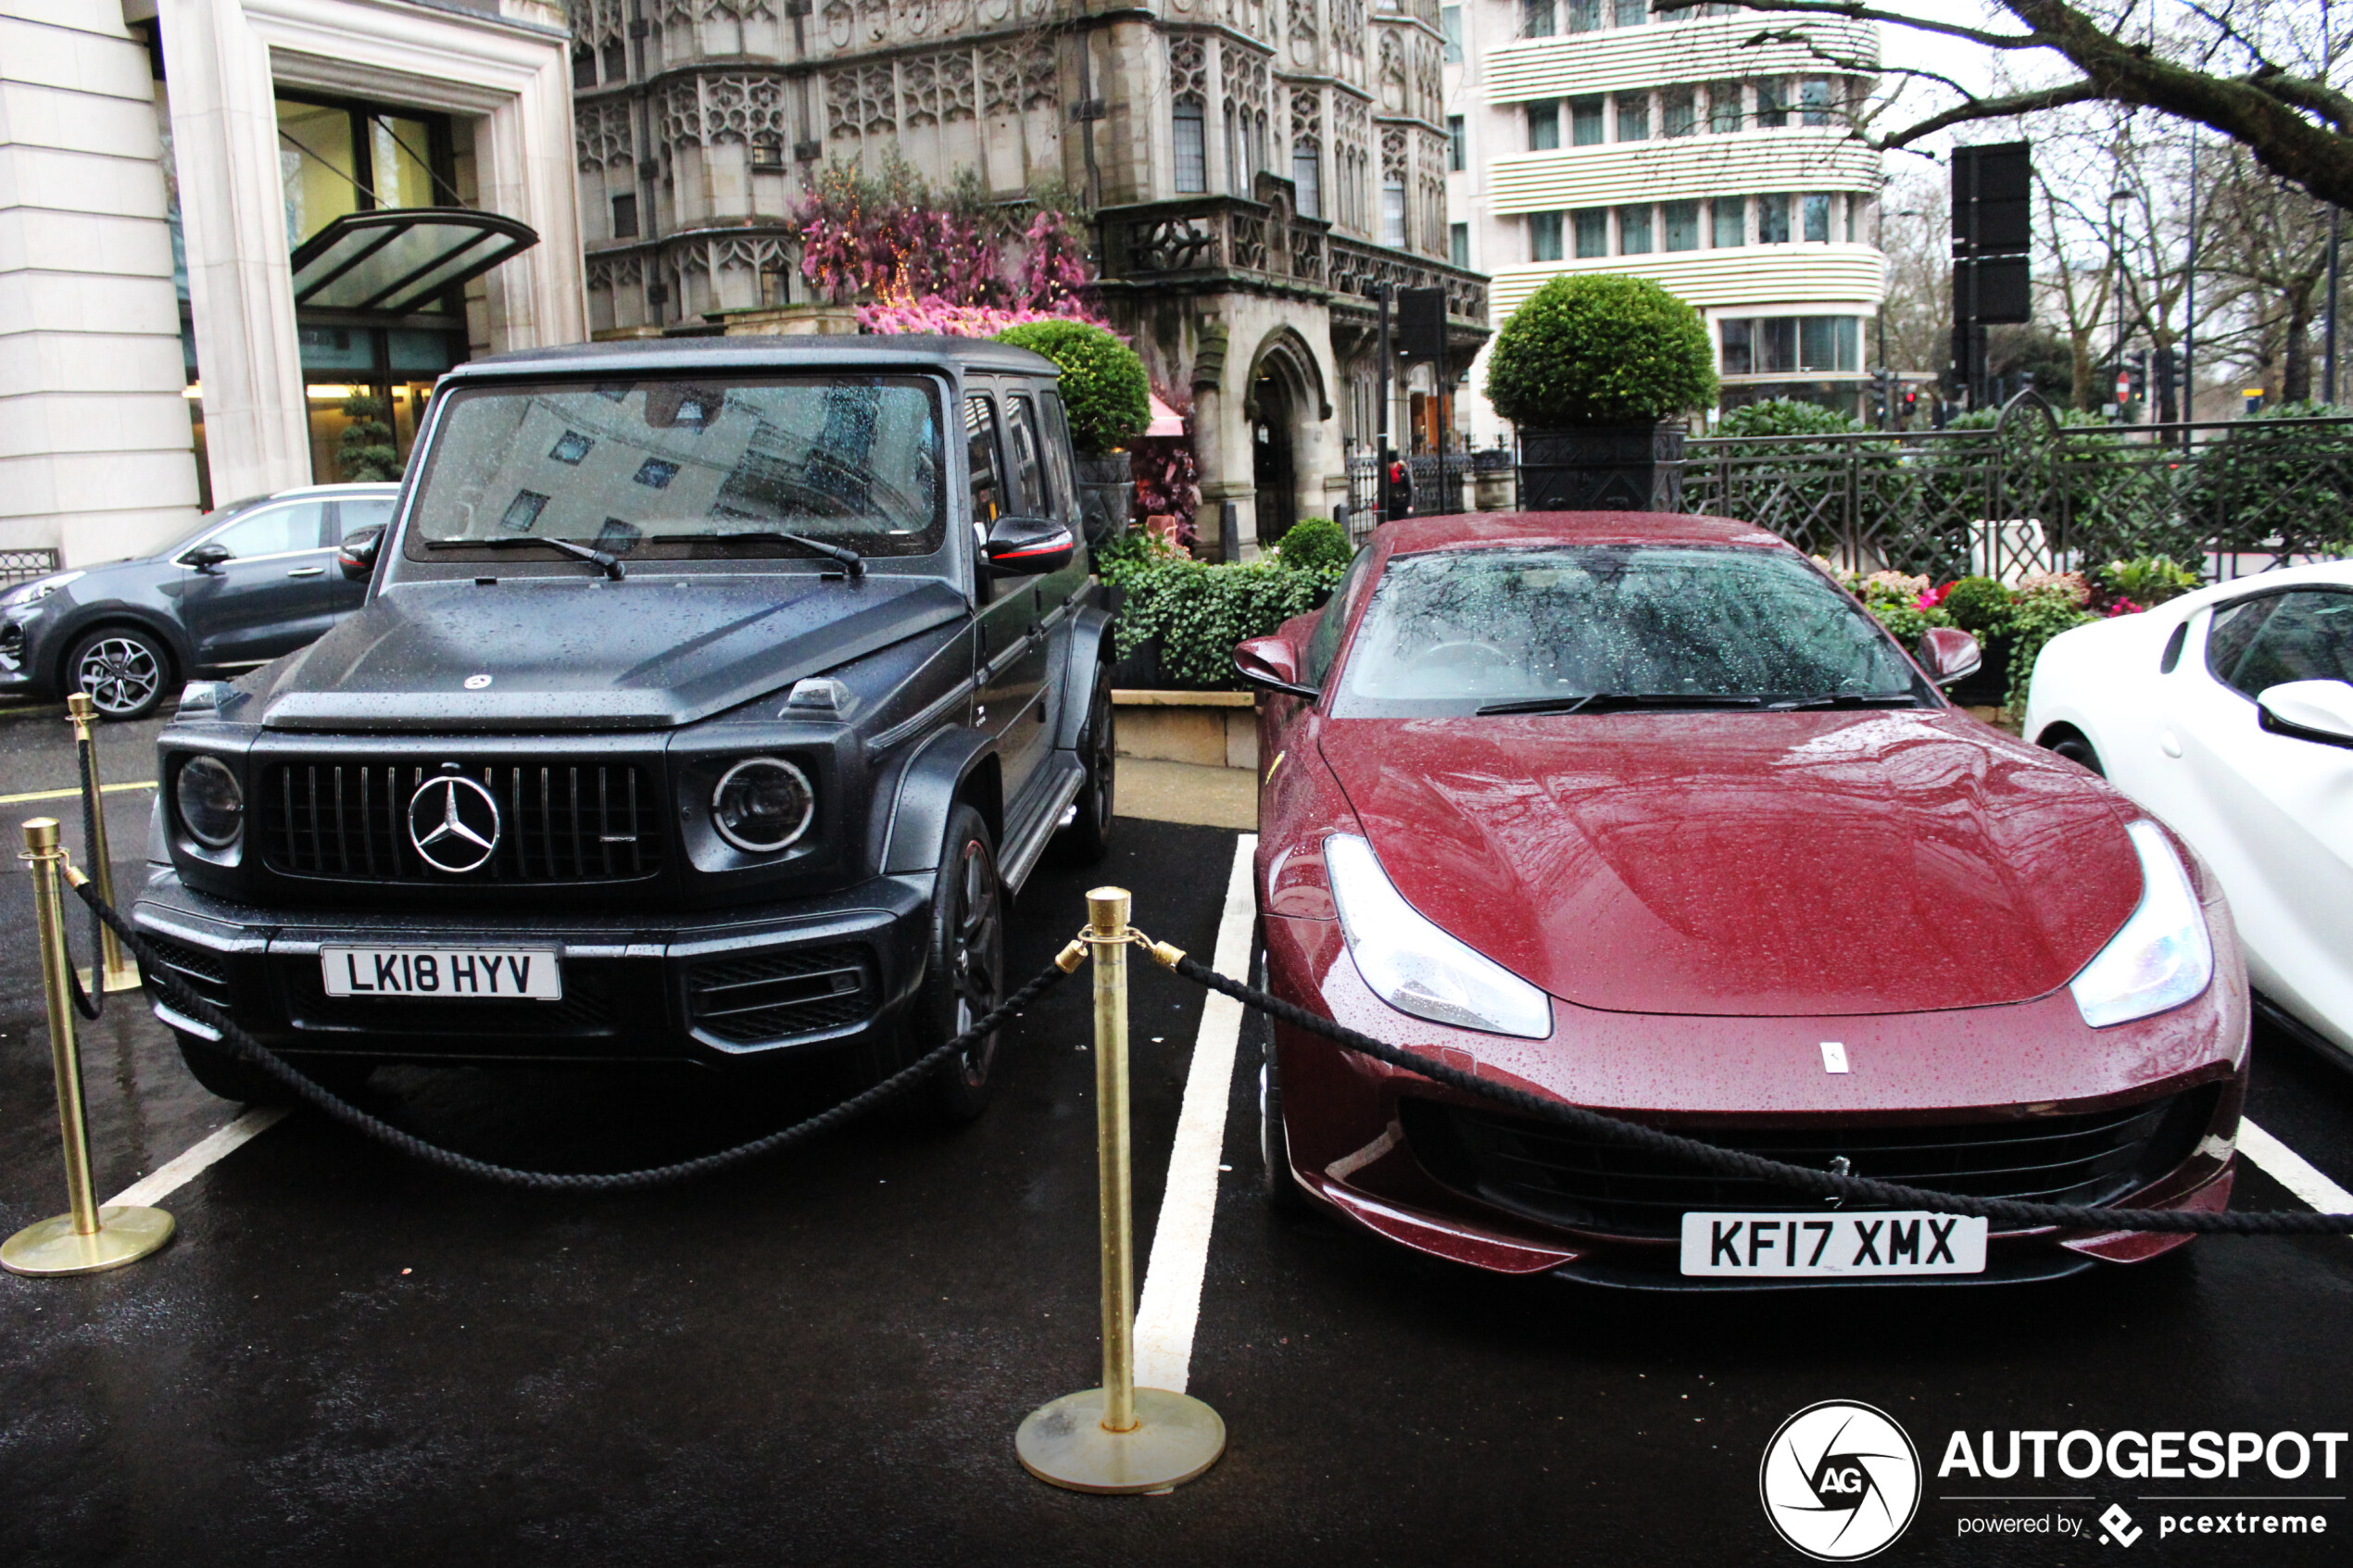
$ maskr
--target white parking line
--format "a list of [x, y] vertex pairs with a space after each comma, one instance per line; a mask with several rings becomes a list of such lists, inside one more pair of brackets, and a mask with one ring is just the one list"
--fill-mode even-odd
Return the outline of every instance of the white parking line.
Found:
[[112, 1206], [153, 1206], [287, 1115], [288, 1107], [254, 1107], [106, 1202]]
[[2242, 1116], [2237, 1134], [2237, 1148], [2250, 1161], [2299, 1199], [2322, 1213], [2353, 1213], [2353, 1195], [2259, 1126]]
[[[1243, 1010], [1239, 1002], [1211, 991], [1205, 998], [1133, 1334], [1137, 1386], [1185, 1392], [1216, 1202], [1219, 1165]], [[1257, 836], [1239, 834], [1211, 966], [1227, 975], [1247, 975], [1255, 909], [1251, 869]]]

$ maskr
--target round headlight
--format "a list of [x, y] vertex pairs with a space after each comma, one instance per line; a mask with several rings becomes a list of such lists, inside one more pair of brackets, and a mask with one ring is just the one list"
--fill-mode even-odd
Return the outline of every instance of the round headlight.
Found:
[[790, 846], [805, 832], [813, 817], [813, 791], [800, 768], [778, 759], [762, 757], [737, 762], [722, 777], [712, 796], [713, 825], [728, 844], [751, 854], [774, 853]]
[[181, 822], [197, 841], [212, 849], [225, 848], [236, 841], [242, 828], [244, 806], [241, 788], [232, 770], [215, 758], [198, 757], [182, 765], [175, 784], [175, 799]]

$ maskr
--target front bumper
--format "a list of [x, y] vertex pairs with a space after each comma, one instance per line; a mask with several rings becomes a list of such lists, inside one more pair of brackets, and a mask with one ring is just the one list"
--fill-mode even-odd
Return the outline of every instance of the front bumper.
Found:
[[[2071, 1010], [2020, 1008], [1883, 1020], [1718, 1020], [1589, 1014], [1558, 1003], [1554, 1038], [1531, 1043], [1427, 1024], [1389, 1009], [1365, 989], [1330, 922], [1265, 920], [1270, 989], [1315, 1011], [1497, 1079], [1709, 1141], [1773, 1155], [1779, 1147], [1854, 1145], [1853, 1173], [1939, 1191], [2149, 1209], [2219, 1210], [2228, 1206], [2233, 1142], [2247, 1076], [2246, 995], [2221, 985], [2176, 1012], [2086, 1039], [2068, 1033]], [[1481, 1270], [1645, 1289], [1807, 1288], [1847, 1285], [1843, 1280], [1684, 1278], [1674, 1236], [1683, 1211], [1818, 1212], [1815, 1199], [1704, 1178], [1563, 1135], [1519, 1137], [1494, 1104], [1347, 1052], [1319, 1037], [1278, 1025], [1275, 1035], [1290, 1163], [1301, 1186], [1352, 1223], [1405, 1247]], [[1890, 1277], [1885, 1284], [1996, 1284], [2056, 1278], [2097, 1265], [2142, 1261], [2183, 1245], [2187, 1236], [2045, 1229], [1992, 1232], [1983, 1274]], [[1957, 1132], [1947, 1174], [1888, 1160]], [[1825, 1034], [1843, 1036], [1858, 1071], [1835, 1077], [1821, 1073], [1813, 1042]], [[2052, 1173], [2028, 1170], [2035, 1140], [2045, 1138]], [[1491, 1135], [1469, 1148], [1459, 1129], [1485, 1123]]]
[[[931, 893], [929, 875], [881, 877], [837, 894], [718, 911], [612, 911], [574, 917], [550, 912], [272, 911], [214, 897], [185, 886], [174, 872], [157, 867], [131, 911], [163, 963], [269, 1047], [284, 1055], [432, 1062], [688, 1062], [707, 1066], [846, 1046], [897, 1028], [924, 978]], [[553, 947], [560, 955], [564, 994], [560, 1001], [331, 997], [324, 993], [319, 949], [333, 946]], [[157, 998], [156, 1016], [181, 1033], [203, 1038], [211, 1031]]]

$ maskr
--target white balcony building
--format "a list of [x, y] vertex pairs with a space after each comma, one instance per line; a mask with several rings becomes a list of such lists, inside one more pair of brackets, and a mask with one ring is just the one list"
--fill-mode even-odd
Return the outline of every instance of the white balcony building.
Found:
[[[1850, 137], [1845, 114], [1868, 94], [1879, 53], [1876, 25], [1840, 19], [1774, 19], [1775, 42], [1751, 44], [1765, 28], [1754, 12], [1650, 14], [1645, 0], [1460, 0], [1444, 7], [1452, 260], [1490, 274], [1496, 325], [1546, 281], [1569, 273], [1605, 272], [1649, 277], [1701, 310], [1717, 346], [1725, 408], [1772, 396], [1799, 397], [1858, 413], [1872, 366], [1871, 324], [1884, 292], [1884, 261], [1876, 243], [1881, 156]], [[1455, 425], [1482, 445], [1505, 430], [1477, 391], [1485, 379], [1482, 358], [1462, 399]]]

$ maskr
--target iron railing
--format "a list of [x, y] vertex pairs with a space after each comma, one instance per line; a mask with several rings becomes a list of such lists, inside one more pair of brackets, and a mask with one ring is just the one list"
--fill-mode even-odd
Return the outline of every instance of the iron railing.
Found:
[[59, 552], [53, 548], [0, 549], [0, 585], [31, 581], [59, 571], [61, 568]]
[[1803, 549], [1857, 571], [1890, 569], [1944, 578], [1977, 571], [2012, 581], [2029, 572], [2070, 570], [2137, 556], [2165, 554], [2221, 579], [2353, 552], [2353, 419], [2246, 420], [2156, 427], [2064, 426], [2040, 399], [2027, 394], [2005, 407], [1997, 422], [1982, 428], [1906, 433], [1695, 439], [1687, 444], [1683, 504], [1692, 512], [1739, 518], [1771, 530]]

